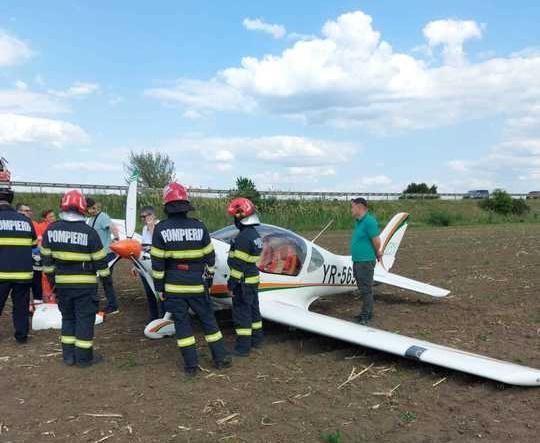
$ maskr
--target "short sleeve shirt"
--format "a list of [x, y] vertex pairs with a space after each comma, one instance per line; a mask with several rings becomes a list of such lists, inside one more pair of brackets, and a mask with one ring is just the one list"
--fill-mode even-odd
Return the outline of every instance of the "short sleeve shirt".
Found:
[[104, 248], [110, 252], [109, 247], [112, 241], [111, 234], [111, 226], [112, 222], [110, 217], [105, 212], [99, 212], [95, 217], [91, 217], [87, 219], [87, 225], [93, 227], [97, 232], [99, 236]]
[[378, 223], [375, 217], [368, 212], [362, 218], [357, 220], [352, 236], [351, 243], [351, 253], [353, 262], [373, 261], [376, 260], [376, 254], [371, 240], [380, 234]]

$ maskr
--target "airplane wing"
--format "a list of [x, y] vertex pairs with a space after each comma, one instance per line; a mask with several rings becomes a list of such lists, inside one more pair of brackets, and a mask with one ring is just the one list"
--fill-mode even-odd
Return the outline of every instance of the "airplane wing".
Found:
[[378, 282], [402, 288], [433, 296], [434, 297], [446, 297], [451, 291], [434, 286], [388, 272], [377, 268], [373, 279]]
[[261, 315], [266, 319], [337, 339], [420, 361], [468, 373], [513, 385], [528, 386], [540, 386], [540, 370], [507, 362], [476, 354], [385, 331], [308, 311], [298, 306], [282, 301], [266, 301], [263, 296], [260, 300]]

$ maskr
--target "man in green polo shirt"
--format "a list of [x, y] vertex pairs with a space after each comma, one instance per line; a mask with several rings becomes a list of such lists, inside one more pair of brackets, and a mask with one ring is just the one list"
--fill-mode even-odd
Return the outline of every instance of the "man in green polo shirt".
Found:
[[351, 205], [351, 211], [352, 215], [356, 220], [356, 224], [352, 235], [351, 244], [351, 251], [354, 276], [356, 280], [358, 288], [363, 298], [363, 304], [361, 313], [356, 317], [360, 324], [365, 325], [371, 320], [373, 313], [373, 278], [376, 261], [380, 261], [382, 256], [381, 249], [380, 233], [378, 223], [375, 217], [369, 213], [367, 200], [360, 197], [352, 200]]

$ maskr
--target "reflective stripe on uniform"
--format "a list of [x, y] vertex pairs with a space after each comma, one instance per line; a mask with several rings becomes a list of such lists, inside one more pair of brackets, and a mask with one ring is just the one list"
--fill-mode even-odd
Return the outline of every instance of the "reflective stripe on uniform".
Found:
[[100, 277], [108, 277], [112, 274], [111, 273], [109, 268], [105, 268], [107, 269], [99, 270], [97, 271], [97, 275]]
[[252, 329], [254, 330], [258, 330], [262, 329], [263, 323], [262, 325], [262, 321], [257, 321], [259, 322], [253, 322], [252, 325]]
[[205, 338], [208, 343], [212, 343], [217, 341], [223, 338], [221, 331], [217, 331], [216, 333], [210, 334], [205, 336]]
[[196, 294], [200, 293], [204, 293], [204, 285], [181, 285], [165, 283], [165, 292], [175, 293]]
[[106, 258], [107, 254], [107, 250], [104, 248], [99, 251], [92, 253], [91, 256], [92, 260], [97, 261]]
[[243, 272], [240, 271], [233, 268], [231, 268], [230, 271], [230, 276], [237, 279], [242, 279], [244, 275]]
[[240, 250], [234, 250], [229, 253], [229, 257], [239, 259], [245, 262], [250, 263], [255, 263], [259, 260], [260, 256], [261, 255], [251, 255], [247, 253]]
[[208, 253], [204, 251], [207, 248], [200, 248], [202, 249], [171, 250], [165, 251], [165, 258], [182, 259], [194, 259], [201, 258]]
[[52, 254], [51, 254], [53, 258], [65, 261], [78, 261], [83, 262], [92, 261], [92, 256], [88, 253], [84, 253], [72, 252], [52, 250]]
[[43, 268], [43, 272], [46, 274], [50, 274], [55, 272], [55, 266], [44, 266]]
[[50, 256], [52, 253], [51, 249], [41, 246], [40, 249], [41, 255], [46, 256]]
[[237, 335], [242, 336], [251, 336], [252, 334], [252, 329], [250, 328], [238, 328], [235, 330]]
[[79, 284], [86, 284], [97, 283], [97, 279], [96, 275], [55, 275], [55, 282], [58, 284], [72, 284], [70, 283]]
[[180, 347], [186, 347], [191, 346], [196, 344], [196, 341], [194, 336], [190, 336], [192, 337], [189, 337], [181, 339], [177, 339], [177, 346]]
[[18, 238], [0, 237], [0, 246], [32, 246], [34, 241], [30, 238]]
[[165, 251], [154, 246], [152, 246], [150, 251], [151, 255], [157, 258], [165, 258]]
[[75, 344], [76, 340], [76, 337], [74, 336], [63, 336], [63, 335], [60, 337], [61, 343], [71, 345]]
[[245, 283], [248, 284], [257, 284], [261, 281], [260, 280], [259, 276], [253, 276], [251, 277], [246, 277], [244, 280]]
[[91, 349], [93, 346], [93, 341], [91, 340], [84, 340], [76, 339], [75, 342], [75, 346], [79, 348], [86, 349]]
[[205, 248], [204, 246], [203, 251], [205, 255], [207, 255], [214, 251], [214, 248], [212, 243], [209, 243]]
[[215, 266], [207, 266], [206, 269], [209, 274], [214, 274], [216, 270]]
[[165, 274], [164, 271], [160, 271], [152, 270], [152, 277], [159, 280], [163, 279]]
[[33, 276], [33, 272], [0, 272], [0, 280], [32, 280]]

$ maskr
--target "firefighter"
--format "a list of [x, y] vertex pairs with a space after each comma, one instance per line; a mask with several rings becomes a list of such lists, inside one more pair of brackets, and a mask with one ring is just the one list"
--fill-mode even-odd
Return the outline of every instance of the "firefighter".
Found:
[[76, 189], [65, 193], [61, 201], [61, 220], [50, 224], [44, 233], [41, 251], [44, 266], [43, 271], [54, 281], [59, 308], [62, 314], [61, 340], [64, 363], [69, 366], [75, 365], [85, 368], [102, 360], [101, 356], [95, 355], [93, 349], [94, 326], [98, 304], [97, 289], [97, 277], [107, 277], [110, 273], [106, 260], [107, 253], [96, 231], [86, 224], [85, 217], [87, 203], [82, 193]]
[[215, 255], [207, 227], [199, 220], [187, 217], [187, 213], [195, 208], [190, 204], [186, 189], [179, 183], [173, 182], [165, 187], [163, 195], [164, 207], [167, 219], [156, 225], [152, 238], [151, 256], [152, 260], [152, 272], [155, 288], [164, 302], [165, 311], [172, 313], [174, 318], [177, 342], [182, 354], [185, 374], [193, 377], [199, 370], [196, 343], [189, 315], [189, 308], [198, 316], [202, 324], [206, 340], [211, 350], [214, 366], [218, 369], [229, 367], [232, 362], [226, 351], [222, 334], [217, 324], [209, 294], [214, 273]]
[[259, 279], [259, 270], [257, 266], [262, 250], [262, 241], [255, 227], [260, 224], [254, 205], [249, 199], [240, 197], [232, 200], [228, 206], [228, 214], [233, 216], [235, 225], [240, 231], [231, 246], [227, 263], [230, 269], [230, 276], [228, 282], [228, 288], [232, 296], [233, 306], [233, 321], [235, 326], [237, 337], [234, 354], [243, 357], [248, 356], [252, 347], [262, 347], [263, 334], [262, 323], [259, 307], [258, 291]]
[[11, 205], [14, 195], [10, 185], [10, 175], [5, 166], [4, 160], [0, 157], [0, 315], [7, 299], [11, 293], [13, 308], [13, 321], [16, 341], [21, 344], [26, 343], [28, 338], [29, 324], [29, 304], [30, 290], [33, 278], [33, 271], [32, 248], [37, 245], [37, 237], [30, 219], [18, 213]]

